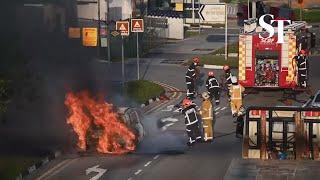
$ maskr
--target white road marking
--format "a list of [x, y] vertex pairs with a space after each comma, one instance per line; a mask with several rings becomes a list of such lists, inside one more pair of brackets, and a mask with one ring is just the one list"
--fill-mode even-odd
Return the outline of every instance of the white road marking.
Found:
[[155, 155], [157, 156], [154, 156], [153, 160], [154, 158], [154, 160], [158, 159], [160, 155]]
[[42, 179], [49, 174], [57, 169], [70, 161], [71, 161], [71, 159], [67, 159], [63, 161], [58, 164], [52, 168], [47, 171], [38, 178], [37, 179], [37, 180], [41, 180]]
[[214, 109], [216, 110], [214, 111], [218, 111], [221, 107], [218, 107]]
[[169, 118], [165, 118], [161, 119], [161, 121], [162, 123], [167, 122], [178, 122], [178, 119], [177, 118], [167, 117]]
[[160, 129], [163, 131], [167, 130], [168, 127], [174, 125], [174, 123], [171, 123], [167, 124]]
[[221, 111], [226, 109], [226, 107], [223, 107], [221, 110]]
[[97, 166], [94, 166], [90, 168], [86, 169], [86, 175], [88, 175], [93, 172], [99, 173], [94, 176], [95, 177], [90, 178], [90, 180], [97, 180], [102, 176], [103, 176], [104, 173], [107, 172], [107, 169], [100, 168], [99, 165], [95, 165]]
[[[79, 159], [68, 159], [70, 160], [64, 163], [58, 167], [57, 166], [54, 168], [53, 169], [51, 174], [49, 175], [47, 174], [46, 176], [45, 174], [38, 178], [40, 180], [41, 178], [46, 179], [51, 179], [49, 178], [55, 175], [60, 172], [65, 168], [75, 161]], [[48, 172], [50, 173], [49, 170]]]
[[131, 177], [129, 178], [128, 179], [128, 180], [132, 180], [134, 178]]
[[215, 112], [216, 115], [220, 113], [219, 112]]
[[134, 173], [136, 175], [140, 174], [142, 171], [140, 168], [139, 170]]
[[174, 106], [175, 105], [170, 105], [166, 107], [167, 108], [162, 110], [162, 111], [169, 112], [173, 110]]
[[153, 161], [149, 161], [143, 166], [145, 167], [149, 166], [152, 162]]

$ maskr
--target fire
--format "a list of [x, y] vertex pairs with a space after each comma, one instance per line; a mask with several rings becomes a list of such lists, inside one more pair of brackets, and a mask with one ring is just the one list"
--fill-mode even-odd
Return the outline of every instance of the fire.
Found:
[[89, 129], [94, 125], [102, 128], [102, 133], [99, 137], [97, 146], [96, 148], [98, 152], [112, 154], [123, 154], [135, 150], [136, 135], [124, 124], [120, 121], [120, 117], [113, 109], [113, 105], [108, 103], [104, 102], [103, 98], [96, 99], [91, 97], [87, 91], [83, 91], [79, 93], [68, 92], [66, 96], [65, 103], [69, 111], [69, 115], [67, 119], [68, 124], [72, 125], [73, 129], [78, 136], [78, 141], [77, 145], [82, 151], [87, 149], [86, 141], [86, 137]]

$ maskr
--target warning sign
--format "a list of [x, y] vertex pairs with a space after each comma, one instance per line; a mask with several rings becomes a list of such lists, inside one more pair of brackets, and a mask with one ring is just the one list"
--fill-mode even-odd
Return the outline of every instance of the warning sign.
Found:
[[97, 37], [98, 31], [97, 33], [97, 28], [83, 28], [82, 35], [83, 46], [97, 46]]
[[68, 32], [69, 38], [80, 38], [81, 34], [80, 33], [80, 28], [74, 27], [69, 27]]
[[131, 31], [134, 32], [144, 32], [144, 23], [143, 19], [131, 19]]
[[116, 24], [116, 30], [120, 31], [120, 34], [123, 36], [129, 36], [129, 22], [127, 21], [117, 21]]

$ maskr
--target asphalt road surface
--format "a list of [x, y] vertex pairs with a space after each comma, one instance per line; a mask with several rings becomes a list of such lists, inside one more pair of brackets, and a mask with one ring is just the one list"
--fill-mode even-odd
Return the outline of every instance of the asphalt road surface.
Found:
[[[241, 158], [241, 140], [236, 138], [234, 133], [235, 127], [228, 103], [226, 97], [222, 96], [220, 105], [215, 107], [216, 120], [214, 128], [215, 140], [211, 143], [203, 143], [197, 144], [191, 148], [186, 146], [187, 139], [183, 117], [171, 107], [182, 99], [184, 94], [176, 94], [178, 95], [168, 101], [153, 105], [155, 108], [146, 115], [142, 122], [148, 134], [139, 145], [137, 151], [128, 155], [116, 156], [97, 154], [90, 154], [80, 155], [76, 153], [67, 154], [47, 165], [26, 179], [121, 179], [143, 179], [147, 180], [152, 179], [156, 180], [169, 179], [223, 179], [232, 159], [237, 158]], [[142, 65], [142, 69], [146, 70], [145, 79], [156, 80], [171, 85], [180, 89], [184, 88], [183, 74], [185, 67], [178, 65], [161, 65], [155, 61], [150, 64], [146, 63]], [[260, 92], [259, 94], [249, 95], [245, 96], [245, 105], [283, 105], [279, 100], [281, 97], [281, 92]], [[320, 72], [316, 70], [320, 65], [319, 57], [314, 56], [310, 58], [311, 77], [310, 81], [312, 85], [313, 90], [320, 89]], [[305, 98], [307, 95], [302, 95], [298, 98]], [[216, 71], [217, 75], [222, 72]], [[200, 104], [200, 99], [196, 102]], [[167, 117], [167, 121], [162, 123]], [[202, 71], [207, 72], [204, 68]]]
[[[202, 143], [190, 148], [186, 146], [187, 139], [183, 116], [171, 108], [183, 98], [184, 94], [178, 92], [170, 100], [153, 104], [153, 108], [149, 108], [142, 121], [146, 132], [145, 138], [140, 142], [136, 151], [130, 154], [121, 156], [115, 156], [93, 153], [81, 154], [71, 151], [42, 167], [26, 179], [67, 179], [117, 179], [121, 180], [136, 179], [202, 179], [223, 179], [231, 162], [235, 158], [241, 158], [241, 140], [236, 138], [234, 133], [235, 127], [226, 96], [222, 95], [220, 105], [215, 107], [216, 120], [214, 128], [215, 140], [211, 143]], [[113, 87], [121, 81], [121, 63], [114, 63], [109, 66], [106, 62], [99, 60], [89, 62], [79, 61], [72, 61], [60, 67], [55, 61], [43, 63], [45, 66], [41, 65], [41, 61], [37, 62], [39, 72], [46, 72], [45, 80], [47, 84], [45, 93], [50, 94], [46, 103], [51, 108], [41, 107], [33, 108], [36, 113], [29, 112], [25, 113], [15, 113], [20, 116], [8, 126], [17, 127], [14, 123], [19, 124], [20, 129], [7, 128], [7, 132], [13, 134], [17, 131], [24, 135], [29, 134], [42, 138], [41, 142], [46, 142], [51, 145], [55, 143], [41, 136], [46, 133], [63, 129], [63, 133], [52, 132], [57, 136], [66, 139], [68, 128], [65, 123], [65, 113], [62, 104], [65, 91], [61, 91], [58, 87], [77, 86], [77, 89], [88, 88], [87, 85], [92, 85], [96, 91], [102, 90], [107, 92], [107, 100], [112, 102], [118, 106], [135, 105], [129, 100], [124, 99], [117, 95], [112, 94], [107, 87]], [[149, 56], [141, 59], [141, 70], [140, 74], [143, 79], [161, 82], [185, 91], [185, 72], [187, 67], [182, 66], [182, 62], [199, 53], [210, 53], [206, 51], [195, 51], [194, 47], [213, 50], [223, 46], [219, 33], [212, 32], [207, 35], [203, 35], [174, 43], [154, 50]], [[282, 97], [282, 92], [262, 92], [258, 94], [250, 94], [245, 97], [245, 105], [276, 105], [283, 104], [278, 100]], [[311, 57], [311, 83], [314, 89], [320, 89], [320, 72], [316, 70], [320, 66], [319, 57]], [[125, 71], [126, 80], [132, 80], [136, 78], [136, 63], [133, 59], [126, 62]], [[31, 124], [24, 120], [27, 118], [42, 119]], [[230, 41], [236, 41], [236, 36], [230, 36]], [[216, 76], [220, 76], [222, 72], [217, 69]], [[302, 95], [297, 98], [305, 99], [306, 95]], [[197, 99], [196, 103], [200, 105], [201, 100]], [[203, 91], [205, 86], [202, 86], [199, 91]], [[207, 69], [200, 70], [206, 74]], [[33, 143], [27, 142], [25, 147]], [[28, 108], [35, 107], [31, 104]], [[37, 113], [45, 109], [41, 114]], [[68, 145], [68, 140], [64, 141]], [[232, 71], [237, 74], [236, 70]]]

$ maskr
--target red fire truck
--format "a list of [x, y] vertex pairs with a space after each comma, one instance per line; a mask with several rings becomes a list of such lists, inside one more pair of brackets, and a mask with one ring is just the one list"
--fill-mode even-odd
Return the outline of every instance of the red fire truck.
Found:
[[275, 28], [275, 33], [273, 37], [269, 38], [259, 38], [259, 33], [264, 33], [261, 27], [257, 27], [257, 20], [247, 21], [243, 32], [239, 36], [239, 83], [245, 87], [254, 88], [275, 88], [297, 90], [302, 90], [298, 87], [297, 76], [297, 67], [295, 60], [293, 59], [301, 49], [305, 49], [309, 50], [314, 44], [312, 40], [314, 35], [308, 31], [308, 27], [306, 22], [300, 21], [292, 22], [292, 24], [284, 26], [284, 43], [280, 44], [278, 43], [277, 28]]

